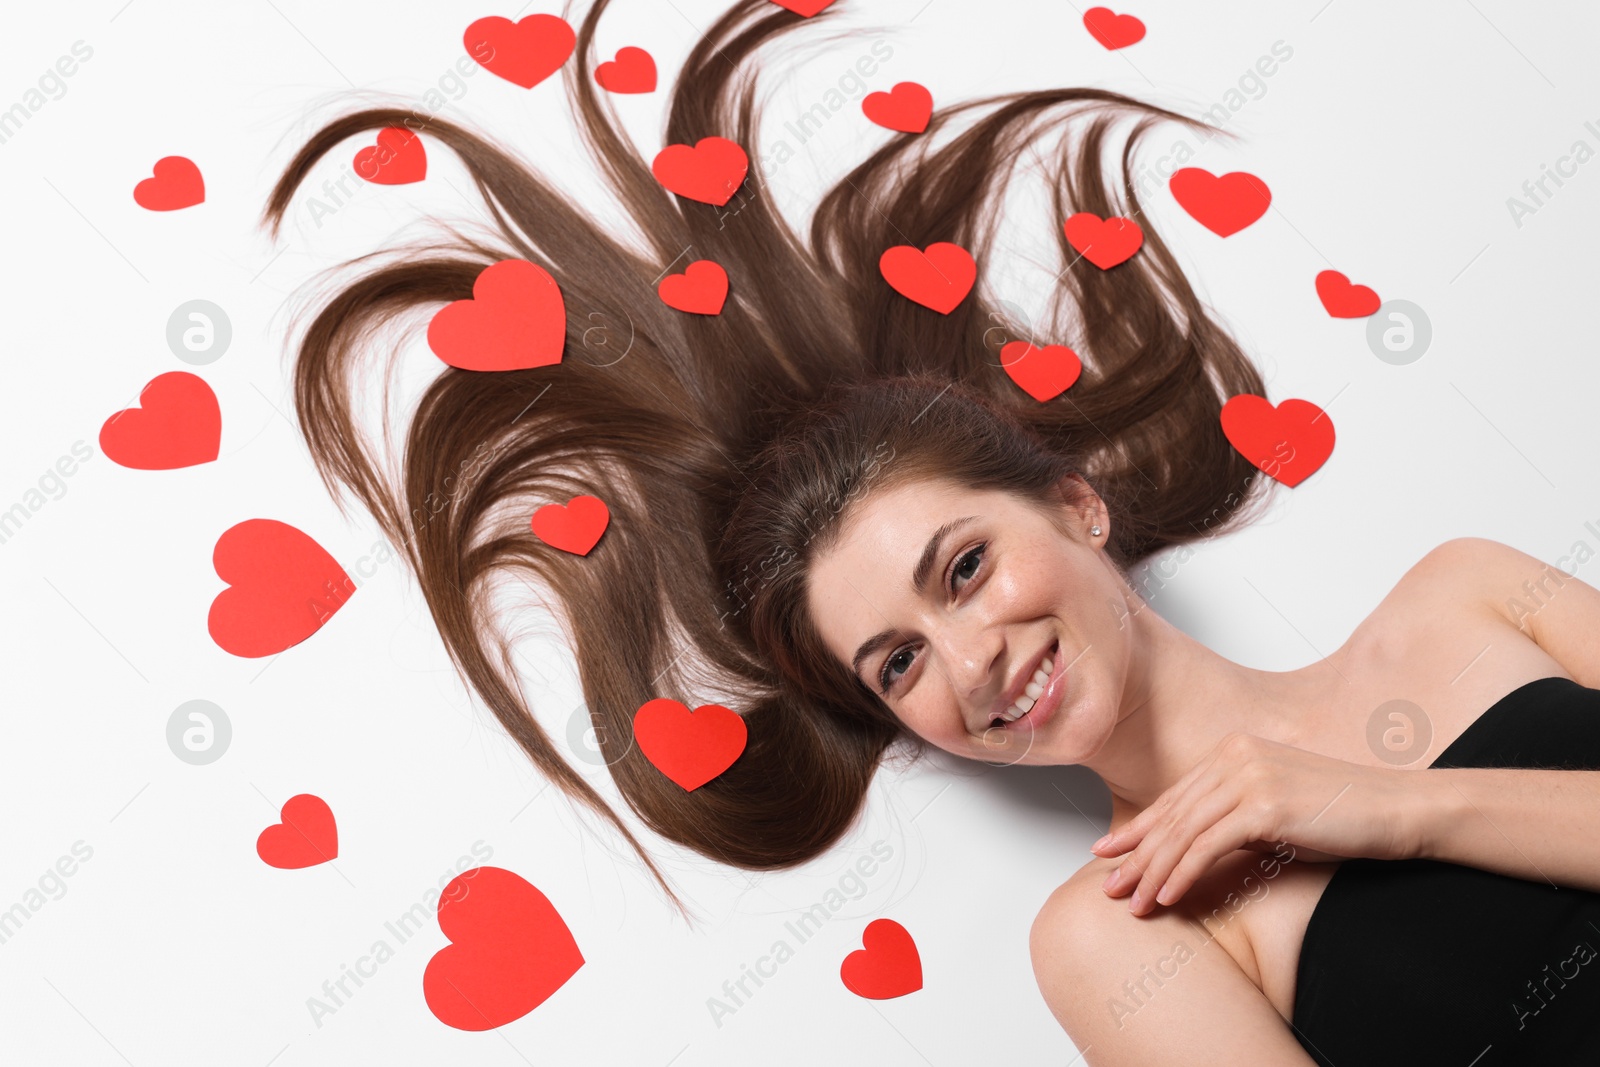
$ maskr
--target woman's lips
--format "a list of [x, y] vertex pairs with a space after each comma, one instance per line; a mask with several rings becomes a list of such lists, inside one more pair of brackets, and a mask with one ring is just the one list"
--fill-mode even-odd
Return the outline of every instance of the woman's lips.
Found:
[[1057, 642], [1054, 652], [1053, 669], [1044, 690], [1027, 713], [1015, 720], [1003, 724], [1002, 728], [1008, 730], [1021, 728], [1028, 732], [1036, 731], [1051, 720], [1062, 702], [1068, 674], [1066, 660]]

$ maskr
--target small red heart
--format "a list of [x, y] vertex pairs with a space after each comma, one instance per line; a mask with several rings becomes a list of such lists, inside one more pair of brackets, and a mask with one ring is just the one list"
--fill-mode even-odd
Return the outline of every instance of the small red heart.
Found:
[[1040, 402], [1048, 401], [1068, 389], [1080, 376], [1082, 367], [1081, 360], [1071, 348], [1059, 345], [1034, 346], [1024, 340], [1014, 340], [1004, 345], [1001, 350], [1002, 367], [1015, 383]]
[[467, 51], [481, 66], [500, 77], [524, 88], [532, 88], [558, 70], [574, 51], [576, 37], [572, 28], [563, 18], [548, 14], [532, 14], [515, 23], [501, 16], [489, 16], [475, 20], [468, 26], [463, 39]]
[[1146, 32], [1145, 24], [1133, 15], [1117, 14], [1106, 7], [1094, 7], [1084, 13], [1083, 22], [1089, 33], [1108, 50], [1120, 49], [1142, 40]]
[[506, 1025], [534, 1010], [569, 980], [585, 962], [568, 925], [543, 892], [516, 874], [498, 867], [487, 866], [466, 870], [446, 885], [436, 909], [440, 930], [451, 941], [428, 961], [423, 976], [423, 994], [430, 1011], [444, 1024], [463, 1031], [483, 1031]]
[[895, 245], [881, 254], [879, 265], [881, 274], [893, 289], [917, 303], [946, 315], [957, 306], [972, 288], [976, 280], [976, 263], [970, 253], [959, 245], [947, 242], [934, 242], [921, 251], [911, 245]]
[[140, 392], [138, 406], [117, 411], [105, 421], [98, 436], [102, 452], [115, 463], [132, 469], [153, 470], [175, 469], [217, 460], [220, 448], [221, 414], [216, 396], [204, 379], [185, 371], [171, 371], [155, 376]]
[[609, 510], [603, 501], [591, 495], [574, 496], [566, 505], [551, 503], [538, 508], [531, 518], [532, 530], [542, 541], [564, 551], [579, 555], [587, 555], [601, 537], [609, 523]]
[[427, 330], [427, 342], [435, 354], [447, 364], [464, 370], [481, 371], [518, 370], [558, 363], [562, 360], [566, 327], [564, 301], [557, 283], [542, 267], [525, 260], [508, 258], [486, 267], [475, 279], [471, 298], [454, 301], [434, 313]]
[[777, 5], [805, 17], [811, 17], [832, 4], [835, 0], [771, 0]]
[[420, 137], [405, 127], [389, 127], [378, 131], [375, 146], [365, 147], [356, 153], [353, 163], [356, 173], [363, 179], [379, 184], [394, 185], [407, 184], [422, 180], [426, 173], [426, 154]]
[[871, 999], [890, 999], [921, 990], [923, 982], [920, 958], [914, 939], [904, 927], [893, 919], [881, 918], [868, 924], [862, 936], [863, 949], [851, 952], [841, 964], [840, 977], [847, 989], [859, 996]]
[[737, 760], [747, 743], [747, 728], [742, 718], [727, 707], [717, 704], [701, 705], [692, 712], [681, 702], [668, 698], [657, 698], [646, 702], [637, 711], [633, 720], [634, 736], [646, 758], [669, 778], [689, 792], [720, 775]]
[[339, 563], [311, 537], [294, 527], [276, 520], [259, 518], [242, 521], [223, 532], [214, 547], [213, 565], [217, 575], [230, 586], [216, 595], [208, 614], [208, 630], [216, 645], [233, 655], [252, 658], [276, 654], [308, 638], [339, 610], [357, 588]]
[[652, 163], [652, 173], [666, 189], [685, 198], [718, 206], [725, 204], [744, 180], [748, 170], [748, 155], [737, 143], [718, 136], [702, 137], [693, 147], [686, 144], [669, 144], [657, 154]]
[[1226, 237], [1250, 225], [1264, 215], [1271, 203], [1271, 194], [1266, 184], [1254, 175], [1246, 172], [1231, 172], [1219, 177], [1201, 168], [1187, 167], [1174, 172], [1168, 184], [1174, 197], [1187, 213], [1219, 236]]
[[1343, 273], [1333, 270], [1324, 270], [1316, 276], [1315, 287], [1320, 299], [1330, 316], [1341, 318], [1357, 318], [1370, 316], [1378, 310], [1382, 302], [1375, 290], [1363, 285], [1353, 285]]
[[133, 193], [136, 203], [147, 209], [155, 211], [169, 211], [195, 205], [204, 201], [204, 183], [199, 167], [187, 158], [180, 156], [168, 156], [160, 159], [153, 165], [152, 176], [137, 183]]
[[594, 75], [598, 84], [609, 92], [621, 94], [649, 93], [657, 88], [657, 69], [653, 57], [643, 48], [628, 46], [618, 49], [615, 59], [601, 63], [595, 70]]
[[907, 133], [921, 133], [927, 128], [932, 113], [932, 99], [930, 91], [918, 82], [904, 81], [895, 84], [889, 92], [878, 91], [869, 94], [862, 100], [862, 111], [868, 119], [883, 127]]
[[1088, 212], [1080, 212], [1071, 216], [1064, 224], [1065, 235], [1072, 247], [1092, 263], [1103, 270], [1108, 270], [1128, 260], [1141, 248], [1143, 240], [1142, 229], [1132, 219], [1116, 216], [1103, 219], [1099, 216]]
[[256, 845], [258, 856], [269, 866], [282, 869], [299, 869], [330, 861], [338, 856], [336, 823], [332, 811], [326, 802], [312, 793], [293, 796], [281, 806], [281, 822], [267, 827], [259, 834]]
[[1251, 394], [1239, 394], [1228, 399], [1221, 410], [1221, 424], [1228, 441], [1254, 465], [1287, 486], [1294, 487], [1321, 467], [1333, 450], [1335, 436], [1333, 424], [1320, 407], [1306, 400], [1289, 398], [1275, 407], [1263, 397]]
[[658, 286], [658, 293], [663, 302], [676, 310], [707, 315], [717, 315], [725, 303], [729, 285], [728, 275], [720, 265], [710, 260], [698, 260], [689, 264], [683, 273], [667, 275]]

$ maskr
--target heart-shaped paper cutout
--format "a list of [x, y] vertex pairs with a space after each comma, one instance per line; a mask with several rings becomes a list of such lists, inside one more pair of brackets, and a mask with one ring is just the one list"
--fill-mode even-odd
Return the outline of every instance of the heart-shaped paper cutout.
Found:
[[444, 1024], [464, 1031], [483, 1031], [506, 1025], [534, 1010], [567, 982], [585, 962], [569, 927], [543, 892], [513, 872], [488, 865], [464, 871], [446, 885], [436, 908], [440, 930], [451, 941], [428, 961], [423, 976], [423, 993], [430, 1012]]
[[242, 521], [223, 532], [213, 550], [213, 565], [217, 575], [230, 586], [216, 595], [208, 613], [208, 630], [216, 645], [233, 655], [252, 658], [276, 654], [308, 638], [340, 609], [357, 588], [340, 564], [312, 538], [293, 526], [276, 520], [259, 518]]
[[564, 301], [556, 281], [542, 267], [523, 259], [507, 259], [486, 267], [474, 281], [472, 298], [454, 301], [436, 312], [428, 325], [427, 338], [430, 348], [445, 363], [464, 370], [483, 371], [517, 370], [558, 363], [562, 360], [566, 327]]
[[976, 282], [976, 262], [969, 252], [957, 244], [946, 242], [934, 242], [921, 251], [911, 245], [895, 245], [883, 252], [879, 260], [880, 273], [894, 290], [921, 305], [946, 315], [963, 300]]
[[1040, 402], [1045, 402], [1061, 394], [1078, 380], [1082, 367], [1081, 360], [1071, 348], [1061, 345], [1049, 345], [1037, 347], [1024, 340], [1014, 340], [1004, 345], [1001, 350], [1002, 367], [1015, 383]]
[[1341, 318], [1357, 318], [1371, 316], [1381, 307], [1381, 300], [1374, 290], [1364, 285], [1354, 285], [1341, 271], [1325, 270], [1316, 275], [1315, 287], [1320, 300], [1330, 316]]
[[338, 856], [337, 829], [333, 813], [326, 802], [312, 793], [293, 796], [281, 806], [281, 822], [267, 827], [258, 835], [256, 846], [258, 856], [270, 866], [282, 869], [299, 869], [330, 861]]
[[710, 260], [698, 260], [689, 264], [683, 273], [667, 275], [658, 286], [658, 294], [664, 303], [678, 311], [709, 315], [719, 314], [725, 302], [729, 286], [728, 276], [720, 265]]
[[636, 94], [653, 92], [657, 86], [657, 67], [651, 54], [643, 48], [628, 46], [618, 49], [615, 59], [603, 62], [595, 69], [594, 76], [600, 86], [610, 92], [620, 94]]
[[572, 498], [566, 505], [548, 504], [537, 509], [531, 519], [532, 531], [543, 541], [559, 549], [578, 555], [587, 555], [601, 537], [609, 523], [609, 510], [603, 501], [591, 495], [580, 495]]
[[170, 211], [202, 203], [205, 197], [203, 180], [199, 167], [185, 156], [168, 156], [160, 159], [153, 165], [152, 176], [137, 183], [133, 192], [134, 200], [141, 206], [152, 211]]
[[375, 145], [363, 148], [356, 153], [353, 162], [354, 171], [363, 179], [379, 184], [394, 185], [407, 184], [422, 180], [426, 173], [426, 155], [421, 138], [405, 127], [387, 127], [378, 132]]
[[115, 463], [132, 469], [151, 470], [175, 469], [217, 460], [220, 451], [221, 413], [216, 396], [204, 379], [186, 371], [171, 371], [155, 376], [140, 392], [138, 406], [120, 410], [107, 418], [99, 433], [100, 450]]
[[1271, 193], [1266, 184], [1249, 172], [1230, 172], [1219, 177], [1201, 168], [1185, 167], [1175, 172], [1168, 183], [1174, 197], [1187, 213], [1219, 236], [1226, 237], [1250, 225], [1264, 215], [1270, 205]]
[[691, 791], [720, 775], [737, 760], [747, 743], [747, 729], [742, 717], [721, 704], [701, 705], [692, 712], [681, 702], [668, 698], [657, 698], [646, 702], [636, 712], [633, 721], [634, 736], [642, 752], [650, 762], [685, 790]]
[[771, 0], [777, 5], [805, 17], [809, 17], [814, 15], [831, 5], [835, 0]]
[[515, 22], [500, 16], [490, 16], [477, 19], [468, 26], [463, 38], [467, 52], [491, 73], [523, 88], [531, 88], [557, 71], [573, 52], [576, 38], [572, 27], [562, 18], [549, 14], [531, 14]]
[[700, 138], [692, 147], [686, 144], [671, 144], [659, 151], [652, 162], [652, 173], [665, 189], [685, 198], [717, 206], [727, 203], [743, 181], [748, 171], [748, 157], [743, 148], [733, 141], [717, 136]]
[[927, 128], [932, 113], [932, 99], [930, 91], [921, 84], [910, 81], [896, 83], [889, 92], [878, 91], [869, 94], [862, 100], [862, 111], [868, 119], [883, 127], [907, 133], [921, 133]]
[[1287, 486], [1294, 487], [1321, 467], [1331, 453], [1335, 439], [1333, 424], [1320, 407], [1308, 401], [1294, 398], [1286, 399], [1275, 407], [1265, 398], [1252, 394], [1239, 394], [1228, 399], [1221, 410], [1221, 424], [1228, 441], [1254, 465]]
[[1103, 219], [1094, 213], [1080, 212], [1068, 218], [1063, 226], [1065, 235], [1070, 245], [1086, 259], [1102, 270], [1108, 270], [1130, 259], [1142, 247], [1143, 231], [1136, 222], [1126, 217], [1115, 216]]
[[1118, 14], [1105, 7], [1094, 7], [1084, 13], [1083, 22], [1089, 33], [1103, 46], [1109, 50], [1116, 50], [1138, 42], [1145, 36], [1146, 28], [1141, 20], [1131, 15]]
[[840, 977], [847, 989], [861, 997], [872, 999], [891, 999], [922, 989], [922, 971], [920, 957], [914, 940], [904, 927], [893, 919], [881, 918], [867, 924], [862, 939], [863, 948], [849, 953], [841, 964]]

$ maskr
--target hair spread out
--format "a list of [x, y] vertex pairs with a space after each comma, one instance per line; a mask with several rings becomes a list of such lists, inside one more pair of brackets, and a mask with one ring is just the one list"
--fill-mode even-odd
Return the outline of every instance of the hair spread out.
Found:
[[[1257, 369], [1203, 305], [1137, 202], [1131, 160], [1145, 130], [1167, 121], [1209, 131], [1203, 123], [1107, 90], [1079, 88], [1018, 92], [938, 108], [923, 134], [895, 134], [822, 197], [803, 239], [774, 208], [762, 184], [753, 60], [779, 34], [829, 18], [842, 4], [806, 20], [765, 0], [740, 0], [696, 43], [672, 89], [663, 145], [722, 135], [746, 148], [753, 165], [735, 200], [721, 209], [666, 192], [593, 80], [595, 30], [607, 0], [586, 13], [563, 78], [584, 138], [646, 245], [606, 232], [525, 162], [461, 125], [400, 107], [363, 109], [326, 124], [299, 150], [273, 188], [263, 221], [275, 237], [296, 190], [319, 159], [358, 133], [411, 123], [460, 157], [494, 218], [496, 239], [439, 241], [365, 272], [320, 305], [294, 353], [293, 386], [298, 423], [329, 491], [354, 494], [404, 554], [456, 668], [544, 776], [617, 828], [680, 910], [684, 906], [626, 823], [566, 759], [526, 703], [490, 579], [510, 578], [554, 594], [601, 750], [621, 796], [649, 830], [719, 862], [754, 870], [785, 868], [818, 856], [852, 827], [885, 750], [912, 737], [873, 692], [825, 650], [805, 609], [806, 571], [854, 498], [926, 476], [1044, 501], [1069, 472], [1079, 472], [1111, 510], [1109, 556], [1123, 569], [1161, 549], [1202, 538], [1236, 518], [1260, 472], [1225, 440], [1218, 414], [1230, 395], [1266, 392]], [[507, 257], [535, 262], [557, 280], [568, 312], [565, 357], [557, 364], [495, 373], [445, 368], [425, 388], [406, 429], [402, 462], [387, 464], [358, 427], [365, 365], [381, 358], [380, 327], [470, 296], [479, 271]], [[1008, 174], [1046, 137], [1050, 202], [1063, 267], [1046, 320], [1023, 340], [1071, 344], [1084, 361], [1081, 379], [1059, 397], [1040, 404], [1008, 379], [997, 353], [1008, 337], [984, 280]], [[747, 724], [747, 747], [728, 770], [691, 792], [670, 781], [633, 745], [632, 714], [656, 696], [700, 705], [721, 693]], [[942, 241], [966, 247], [980, 263], [980, 282], [954, 310], [942, 315], [893, 292], [878, 272], [886, 248]], [[602, 541], [584, 557], [551, 548], [530, 531], [532, 510], [580, 494], [600, 496], [612, 514]], [[732, 291], [720, 315], [684, 314], [659, 300], [654, 282], [688, 249], [726, 268]], [[1105, 271], [1075, 255], [1060, 225], [1073, 212], [1141, 218], [1145, 244], [1131, 260]], [[632, 324], [627, 355], [583, 341], [597, 321]]]

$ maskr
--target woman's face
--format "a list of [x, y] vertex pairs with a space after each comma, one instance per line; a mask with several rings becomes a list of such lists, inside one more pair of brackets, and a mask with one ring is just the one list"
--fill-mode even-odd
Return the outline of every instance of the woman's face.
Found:
[[[1012, 493], [964, 489], [942, 481], [921, 481], [869, 494], [845, 512], [839, 541], [813, 561], [808, 589], [809, 609], [824, 642], [912, 731], [933, 745], [957, 755], [996, 763], [1072, 764], [1085, 762], [1098, 752], [1116, 725], [1130, 653], [1126, 583], [1102, 548], [1110, 524], [1102, 501], [1092, 496], [1093, 509], [1061, 505], [1055, 521]], [[1054, 669], [1039, 701], [1022, 718], [1010, 699], [1047, 659]], [[1098, 538], [1087, 533], [1096, 522], [1103, 530]], [[913, 578], [927, 564], [921, 588]]]

